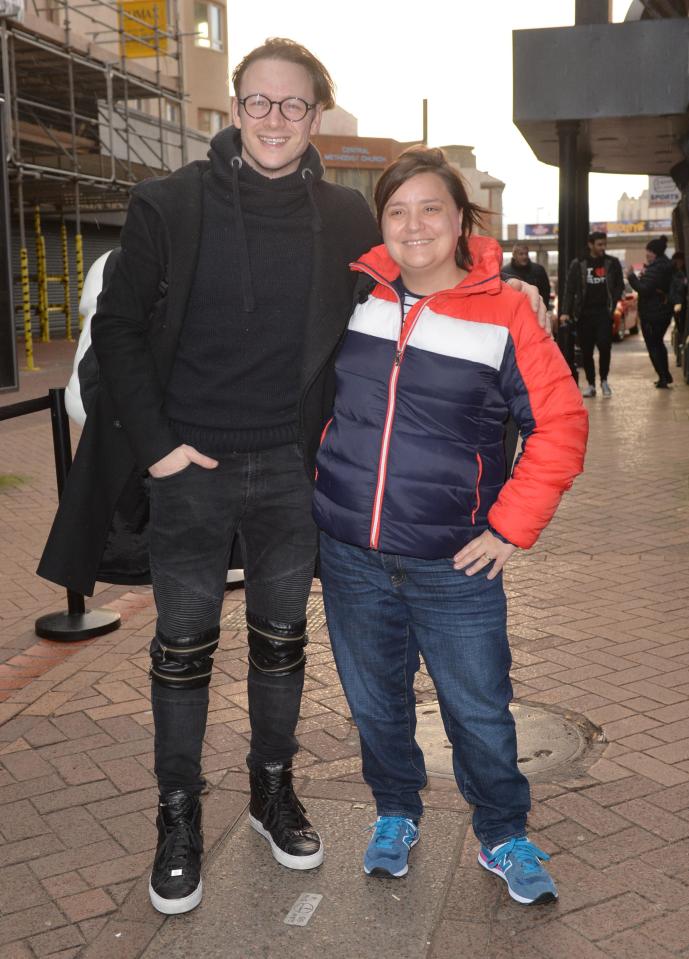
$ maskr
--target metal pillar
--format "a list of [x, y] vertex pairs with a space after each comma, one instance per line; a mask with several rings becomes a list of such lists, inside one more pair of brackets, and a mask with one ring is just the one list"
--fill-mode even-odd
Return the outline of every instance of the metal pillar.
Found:
[[558, 247], [558, 300], [562, 303], [564, 295], [567, 272], [570, 263], [579, 251], [579, 239], [577, 235], [578, 223], [577, 209], [579, 205], [577, 201], [581, 186], [578, 170], [578, 139], [580, 125], [578, 121], [564, 121], [557, 124], [559, 143], [559, 224]]
[[9, 211], [10, 207], [9, 196], [9, 185], [6, 161], [7, 154], [5, 134], [6, 102], [5, 98], [0, 98], [0, 391], [18, 389], [15, 324], [13, 300], [13, 282], [10, 247]]

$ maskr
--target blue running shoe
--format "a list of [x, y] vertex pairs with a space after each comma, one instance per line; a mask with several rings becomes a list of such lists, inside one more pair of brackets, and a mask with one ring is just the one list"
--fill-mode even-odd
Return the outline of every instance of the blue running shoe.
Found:
[[491, 850], [482, 845], [478, 857], [478, 863], [489, 871], [498, 875], [506, 881], [510, 897], [519, 902], [525, 904], [537, 904], [556, 900], [558, 896], [556, 887], [550, 875], [542, 865], [542, 861], [548, 861], [550, 856], [531, 843], [525, 836], [509, 840]]
[[408, 871], [408, 858], [410, 849], [419, 841], [419, 831], [415, 823], [410, 818], [380, 816], [370, 828], [374, 832], [364, 856], [364, 870], [367, 875], [396, 877], [403, 877]]

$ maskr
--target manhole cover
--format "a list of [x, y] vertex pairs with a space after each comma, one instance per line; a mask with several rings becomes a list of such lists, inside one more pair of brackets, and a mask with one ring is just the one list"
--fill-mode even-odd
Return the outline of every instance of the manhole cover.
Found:
[[[559, 715], [538, 707], [513, 703], [510, 708], [516, 722], [519, 769], [528, 776], [557, 768], [579, 757], [587, 746], [587, 740], [578, 726]], [[437, 701], [432, 701], [417, 705], [417, 729], [416, 738], [424, 753], [428, 773], [454, 779], [452, 767], [452, 750], [446, 736]]]

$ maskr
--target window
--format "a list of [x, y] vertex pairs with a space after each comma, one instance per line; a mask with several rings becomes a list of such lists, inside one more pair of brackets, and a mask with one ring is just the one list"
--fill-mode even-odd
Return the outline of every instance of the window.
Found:
[[199, 108], [198, 113], [198, 128], [199, 130], [212, 136], [228, 125], [229, 117], [227, 113], [220, 111], [211, 109]]
[[205, 2], [194, 2], [195, 45], [221, 52], [224, 48], [223, 8], [215, 3]]
[[169, 123], [178, 125], [180, 121], [180, 109], [178, 104], [165, 99], [162, 104], [162, 118]]

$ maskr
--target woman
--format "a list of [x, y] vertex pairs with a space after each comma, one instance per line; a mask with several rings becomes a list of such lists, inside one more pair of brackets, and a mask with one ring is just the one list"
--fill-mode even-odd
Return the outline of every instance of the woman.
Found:
[[663, 235], [648, 242], [646, 246], [646, 267], [640, 277], [633, 270], [628, 273], [628, 280], [633, 289], [638, 292], [638, 308], [642, 332], [651, 362], [659, 378], [655, 384], [656, 388], [667, 389], [673, 380], [669, 370], [667, 349], [663, 340], [672, 319], [673, 310], [669, 295], [672, 278], [672, 264], [665, 254], [667, 243], [667, 237]]
[[[552, 339], [539, 326], [524, 296], [500, 282], [500, 246], [492, 239], [471, 236], [479, 209], [468, 200], [463, 182], [441, 151], [415, 147], [390, 164], [375, 189], [378, 217], [385, 242], [351, 266], [361, 274], [361, 291], [336, 365], [337, 392], [333, 418], [323, 432], [313, 511], [321, 530], [321, 572], [328, 623], [337, 665], [361, 740], [364, 777], [374, 793], [378, 816], [364, 862], [366, 874], [405, 875], [409, 849], [418, 841], [422, 804], [418, 792], [427, 783], [423, 756], [415, 740], [414, 677], [421, 653], [436, 686], [459, 789], [475, 807], [474, 829], [481, 843], [479, 863], [507, 880], [512, 897], [526, 903], [554, 900], [557, 889], [540, 861], [549, 858], [526, 839], [526, 817], [530, 804], [528, 783], [518, 770], [514, 723], [510, 713], [511, 685], [502, 568], [515, 549], [531, 547], [582, 466], [588, 421], [574, 380]], [[511, 478], [505, 483], [502, 424], [510, 411], [527, 442]]]

